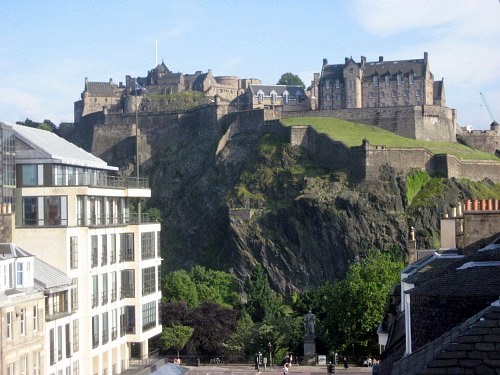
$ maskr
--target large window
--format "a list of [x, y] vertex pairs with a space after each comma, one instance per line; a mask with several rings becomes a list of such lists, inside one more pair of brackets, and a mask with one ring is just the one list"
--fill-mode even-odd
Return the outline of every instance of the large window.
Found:
[[38, 309], [36, 305], [34, 306], [33, 307], [33, 328], [34, 332], [37, 332], [39, 328], [38, 317]]
[[135, 295], [135, 270], [131, 269], [129, 270], [122, 270], [121, 273], [121, 298], [133, 298]]
[[92, 235], [91, 238], [91, 268], [97, 267], [98, 261], [98, 236], [96, 235]]
[[99, 296], [98, 287], [98, 275], [94, 275], [93, 277], [92, 275], [92, 289], [91, 302], [91, 306], [94, 307], [98, 306], [98, 300]]
[[155, 268], [157, 267], [149, 267], [142, 270], [142, 296], [147, 295], [155, 292], [156, 281], [155, 278]]
[[11, 312], [7, 312], [7, 333], [7, 339], [11, 339], [13, 338], [12, 333], [13, 315], [13, 313]]
[[102, 305], [105, 305], [108, 301], [108, 274], [106, 273], [102, 275]]
[[20, 332], [21, 336], [25, 336], [26, 332], [26, 309], [21, 309], [20, 312]]
[[111, 241], [110, 260], [110, 264], [115, 264], [116, 262], [116, 234], [111, 234]]
[[22, 178], [23, 186], [36, 186], [37, 184], [37, 165], [33, 164], [31, 165], [23, 165], [22, 168]]
[[92, 317], [92, 347], [95, 348], [99, 345], [99, 315], [96, 315]]
[[107, 235], [102, 235], [101, 237], [102, 243], [101, 262], [101, 266], [107, 265]]
[[63, 356], [63, 333], [62, 326], [59, 326], [58, 329], [57, 338], [58, 336], [58, 359], [59, 361], [62, 360]]
[[143, 328], [142, 326], [143, 332], [155, 327], [156, 325], [156, 301], [152, 301], [154, 302], [147, 303], [142, 306]]
[[78, 309], [78, 278], [72, 278], [72, 285], [76, 286], [71, 290], [71, 307], [72, 311], [74, 311]]
[[104, 344], [108, 342], [109, 338], [108, 319], [108, 312], [104, 312], [103, 314], [102, 312], [102, 343]]
[[73, 352], [78, 352], [79, 350], [79, 323], [78, 319], [74, 319], [72, 325], [73, 325], [72, 329], [73, 341]]
[[141, 233], [141, 256], [142, 260], [150, 259], [155, 257], [155, 232], [147, 232], [145, 233]]
[[67, 225], [67, 196], [46, 196], [44, 197], [23, 197], [23, 225], [29, 226], [48, 225]]
[[120, 262], [127, 261], [134, 261], [134, 234], [132, 233], [121, 233], [120, 236]]

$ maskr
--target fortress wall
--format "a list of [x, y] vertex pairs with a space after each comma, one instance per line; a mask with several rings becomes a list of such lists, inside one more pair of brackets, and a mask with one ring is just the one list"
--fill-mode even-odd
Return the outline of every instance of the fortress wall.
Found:
[[420, 106], [418, 107], [413, 107], [415, 110], [416, 125], [415, 130], [415, 139], [430, 141], [438, 141], [456, 143], [456, 124], [455, 111], [447, 107], [431, 106]]
[[489, 179], [496, 183], [500, 183], [500, 163], [488, 160], [461, 160], [451, 155], [435, 155], [436, 160], [441, 160], [441, 164], [446, 164], [446, 174], [441, 174], [445, 177], [450, 178], [466, 178], [472, 180], [480, 181], [484, 179]]
[[282, 118], [311, 117], [333, 117], [342, 119], [353, 122], [376, 126], [408, 138], [417, 139], [451, 142], [456, 142], [455, 135], [456, 126], [454, 110], [446, 107], [432, 106], [402, 106], [400, 107], [370, 108], [358, 108], [331, 110], [301, 111], [293, 112], [284, 112], [281, 114]]
[[485, 130], [481, 131], [477, 130], [469, 133], [463, 133], [460, 137], [464, 143], [472, 147], [486, 152], [495, 153], [496, 150], [500, 150], [500, 132], [493, 130]]
[[387, 165], [390, 166], [399, 172], [408, 173], [415, 169], [426, 170], [430, 175], [434, 174], [433, 155], [428, 151], [422, 148], [386, 148], [382, 146], [367, 145], [366, 158], [366, 180], [375, 179], [379, 177], [380, 167]]

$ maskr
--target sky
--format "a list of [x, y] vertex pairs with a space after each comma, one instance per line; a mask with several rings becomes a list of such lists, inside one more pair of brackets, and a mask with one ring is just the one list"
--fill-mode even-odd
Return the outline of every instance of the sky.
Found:
[[259, 78], [265, 84], [275, 84], [284, 72], [298, 74], [307, 86], [320, 69], [324, 57], [331, 64], [343, 63], [345, 57], [352, 57], [357, 63], [363, 55], [370, 61], [377, 61], [380, 55], [387, 61], [423, 58], [424, 52], [428, 52], [431, 72], [437, 80], [444, 78], [447, 107], [456, 109], [459, 126], [471, 125], [474, 129], [489, 129], [492, 120], [479, 93], [483, 93], [495, 119], [500, 123], [500, 0], [255, 0], [251, 1], [231, 0], [74, 0], [3, 0], [0, 7], [0, 121], [11, 124], [28, 118], [34, 121], [52, 120], [55, 124], [73, 121], [73, 107], [84, 89], [84, 80], [125, 82], [125, 75], [145, 77], [150, 69], [163, 60], [170, 70], [187, 74], [210, 69], [215, 76], [232, 75], [242, 78]]

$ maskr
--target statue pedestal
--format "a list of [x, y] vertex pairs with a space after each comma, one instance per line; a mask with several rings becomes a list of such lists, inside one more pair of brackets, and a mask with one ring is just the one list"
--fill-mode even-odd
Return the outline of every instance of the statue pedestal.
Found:
[[315, 336], [313, 335], [308, 335], [304, 336], [304, 356], [316, 355]]

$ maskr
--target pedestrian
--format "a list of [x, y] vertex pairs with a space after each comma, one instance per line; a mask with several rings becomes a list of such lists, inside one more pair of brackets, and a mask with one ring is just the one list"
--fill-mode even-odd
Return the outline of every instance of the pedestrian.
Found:
[[288, 363], [285, 363], [283, 369], [283, 375], [288, 375]]
[[289, 367], [290, 367], [292, 366], [293, 358], [292, 354], [290, 354], [288, 360]]
[[335, 370], [334, 371], [334, 366], [331, 361], [330, 361], [327, 368], [327, 373], [330, 374], [334, 374]]
[[345, 356], [343, 359], [344, 368], [347, 369], [349, 367], [348, 364], [347, 359]]

